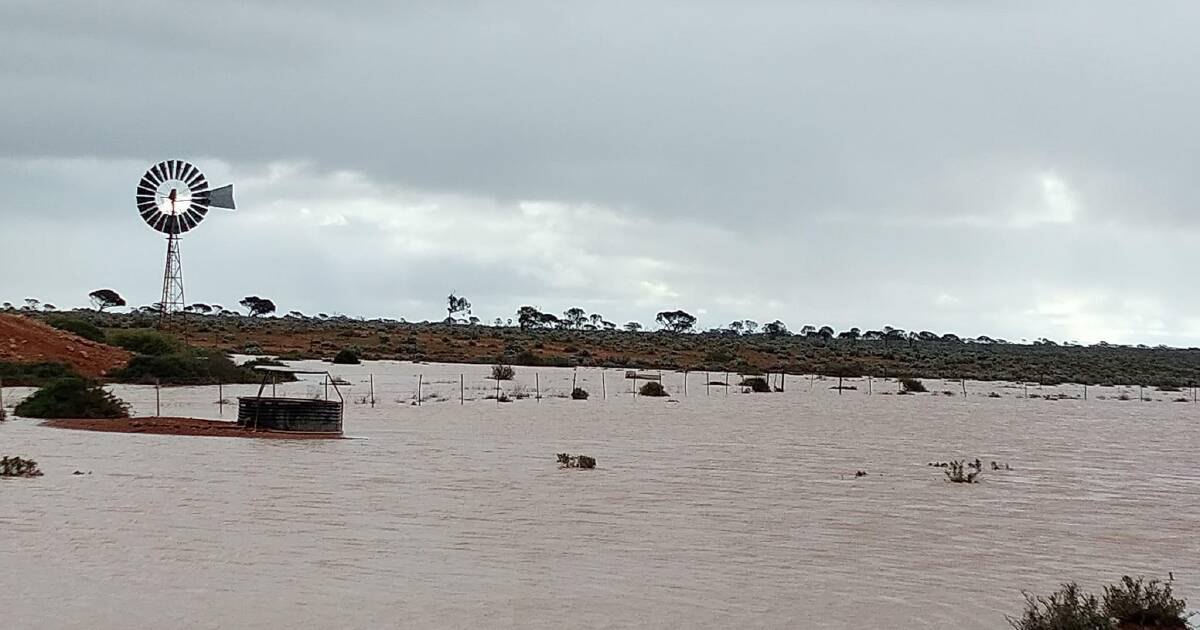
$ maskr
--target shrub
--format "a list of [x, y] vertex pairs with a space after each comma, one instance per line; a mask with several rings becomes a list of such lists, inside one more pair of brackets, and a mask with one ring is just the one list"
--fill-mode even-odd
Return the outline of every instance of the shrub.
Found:
[[1067, 583], [1058, 591], [1045, 598], [1023, 593], [1026, 600], [1026, 608], [1021, 618], [1006, 617], [1010, 625], [1017, 630], [1113, 630], [1116, 626], [1102, 609], [1095, 596], [1082, 593], [1075, 583]]
[[949, 481], [956, 483], [975, 483], [980, 471], [980, 466], [975, 465], [975, 472], [967, 472], [967, 468], [971, 466], [969, 463], [966, 467], [962, 461], [950, 461], [944, 471]]
[[16, 415], [33, 418], [119, 418], [128, 417], [128, 405], [95, 383], [79, 378], [63, 378], [55, 381], [39, 390], [20, 403], [14, 410]]
[[[253, 362], [244, 366], [237, 366], [225, 353], [214, 350], [194, 350], [163, 355], [139, 355], [130, 360], [126, 367], [116, 372], [113, 377], [123, 382], [148, 383], [158, 382], [171, 385], [193, 385], [223, 383], [256, 383], [262, 381], [262, 376], [251, 369]], [[295, 380], [294, 375], [279, 373], [275, 380], [282, 382]]]
[[927, 389], [919, 379], [905, 377], [899, 379], [902, 387], [902, 391], [910, 393], [922, 393], [927, 392]]
[[638, 393], [642, 396], [659, 397], [663, 397], [668, 395], [661, 383], [657, 381], [648, 381], [641, 386]]
[[746, 378], [739, 384], [744, 387], [749, 387], [754, 393], [770, 393], [772, 390], [765, 378], [758, 376]]
[[333, 359], [333, 364], [360, 364], [361, 362], [356, 352], [349, 348], [344, 348], [337, 353]]
[[491, 374], [491, 378], [494, 380], [511, 380], [515, 377], [515, 372], [512, 366], [501, 364], [497, 364], [492, 367]]
[[88, 321], [76, 318], [56, 318], [49, 320], [48, 323], [55, 328], [65, 331], [90, 340], [103, 343], [106, 339], [105, 333], [98, 327]]
[[35, 461], [18, 457], [12, 457], [4, 456], [0, 461], [0, 477], [35, 477], [43, 475]]
[[1104, 609], [1107, 615], [1121, 624], [1158, 628], [1186, 628], [1186, 602], [1173, 597], [1171, 581], [1164, 583], [1156, 579], [1146, 581], [1141, 577], [1134, 579], [1129, 576], [1123, 576], [1119, 585], [1105, 586], [1103, 599]]
[[67, 365], [59, 363], [13, 363], [0, 361], [0, 378], [6, 385], [38, 387], [44, 386], [55, 380], [68, 377], [78, 377], [77, 373]]
[[571, 393], [571, 398], [575, 400], [587, 400], [589, 396], [588, 392], [582, 388], [576, 387]]
[[115, 333], [110, 341], [114, 344], [137, 354], [156, 356], [171, 354], [182, 352], [185, 348], [184, 344], [172, 336], [150, 330], [141, 330], [137, 331], [128, 331]]

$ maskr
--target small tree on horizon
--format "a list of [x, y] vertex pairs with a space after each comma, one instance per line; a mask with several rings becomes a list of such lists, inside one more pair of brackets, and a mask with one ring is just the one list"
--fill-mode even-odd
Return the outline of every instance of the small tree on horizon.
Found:
[[643, 327], [641, 324], [635, 321], [631, 321], [626, 323], [623, 327], [625, 331], [635, 333], [641, 331]]
[[275, 312], [276, 308], [275, 304], [271, 300], [254, 296], [248, 296], [239, 301], [239, 305], [247, 309], [248, 313], [251, 317], [255, 317], [268, 314]]
[[461, 296], [457, 296], [453, 290], [447, 298], [448, 304], [447, 308], [448, 312], [447, 322], [452, 323], [456, 320], [455, 315], [464, 312], [470, 316], [472, 306], [470, 302], [467, 298]]
[[107, 308], [127, 306], [126, 300], [115, 291], [111, 289], [98, 289], [88, 294], [89, 299], [95, 308], [102, 313]]
[[689, 331], [694, 326], [696, 319], [693, 315], [681, 310], [659, 312], [656, 317], [656, 322], [671, 332], [676, 333], [683, 333]]

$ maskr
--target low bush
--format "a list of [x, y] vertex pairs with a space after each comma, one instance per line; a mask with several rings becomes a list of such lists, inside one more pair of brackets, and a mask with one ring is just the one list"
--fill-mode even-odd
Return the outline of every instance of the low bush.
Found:
[[1020, 618], [1007, 618], [1010, 625], [1016, 630], [1113, 630], [1116, 626], [1104, 611], [1096, 597], [1082, 592], [1075, 583], [1067, 583], [1058, 591], [1047, 597], [1035, 597], [1025, 592], [1026, 609]]
[[4, 456], [0, 461], [0, 477], [37, 477], [43, 475], [35, 461], [18, 457], [12, 457]]
[[1123, 576], [1119, 584], [1105, 587], [1102, 604], [1095, 596], [1082, 592], [1075, 583], [1063, 584], [1061, 589], [1047, 597], [1035, 597], [1025, 592], [1026, 609], [1020, 618], [1005, 617], [1015, 630], [1147, 630], [1151, 628], [1187, 630], [1186, 601], [1173, 597], [1171, 583]]
[[[123, 382], [148, 384], [157, 382], [170, 385], [198, 385], [222, 383], [259, 383], [263, 376], [246, 366], [238, 366], [225, 353], [214, 350], [192, 350], [164, 355], [137, 355], [122, 369], [113, 374], [114, 379]], [[295, 376], [280, 372], [275, 379], [280, 382], [295, 380]]]
[[501, 364], [497, 364], [492, 367], [491, 374], [491, 378], [494, 380], [511, 380], [515, 377], [515, 372], [512, 366]]
[[135, 330], [117, 332], [111, 336], [110, 342], [114, 345], [121, 347], [141, 355], [158, 356], [179, 353], [185, 350], [185, 345], [175, 337], [152, 330]]
[[17, 416], [48, 419], [61, 418], [119, 418], [128, 417], [128, 405], [93, 382], [75, 377], [57, 380], [40, 389], [20, 403], [13, 411]]
[[912, 393], [923, 393], [929, 391], [919, 379], [905, 377], [899, 379], [903, 392]]
[[589, 396], [588, 392], [582, 388], [576, 387], [571, 393], [571, 398], [575, 400], [587, 400]]
[[967, 472], [973, 466], [970, 464], [964, 465], [963, 461], [952, 461], [948, 463], [944, 472], [949, 481], [956, 483], [976, 483], [981, 467], [977, 463], [974, 467], [976, 472]]
[[749, 387], [754, 393], [770, 393], [772, 390], [765, 378], [758, 376], [746, 378], [739, 384], [744, 387]]
[[1171, 580], [1165, 583], [1155, 579], [1147, 581], [1142, 577], [1134, 578], [1123, 576], [1119, 584], [1105, 587], [1103, 601], [1105, 613], [1119, 624], [1151, 628], [1162, 628], [1181, 629], [1186, 628], [1186, 604], [1184, 600], [1173, 597]]
[[14, 386], [42, 387], [57, 379], [79, 376], [69, 365], [58, 363], [16, 363], [0, 361], [0, 379], [5, 385]]
[[333, 364], [360, 364], [361, 362], [357, 353], [352, 349], [348, 348], [344, 348], [337, 353], [333, 359]]
[[643, 396], [658, 397], [664, 397], [668, 395], [665, 389], [659, 381], [648, 381], [639, 388], [639, 395]]
[[55, 328], [71, 333], [83, 338], [102, 343], [106, 342], [106, 336], [102, 329], [91, 323], [85, 320], [77, 318], [72, 318], [62, 317], [49, 320], [48, 323]]

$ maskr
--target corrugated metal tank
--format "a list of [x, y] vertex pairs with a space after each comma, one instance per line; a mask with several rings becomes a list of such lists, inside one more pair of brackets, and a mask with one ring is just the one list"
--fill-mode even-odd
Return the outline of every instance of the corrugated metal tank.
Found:
[[342, 402], [314, 399], [259, 397], [238, 397], [238, 424], [259, 430], [330, 433], [342, 433]]

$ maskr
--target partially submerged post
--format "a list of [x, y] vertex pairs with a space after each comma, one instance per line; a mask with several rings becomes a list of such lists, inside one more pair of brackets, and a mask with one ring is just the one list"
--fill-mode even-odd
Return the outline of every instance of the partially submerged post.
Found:
[[417, 401], [417, 405], [420, 406], [422, 405], [422, 394], [423, 378], [423, 374], [420, 374], [418, 378]]
[[370, 404], [372, 408], [375, 406], [375, 400], [373, 384], [373, 373], [369, 377], [369, 384]]

